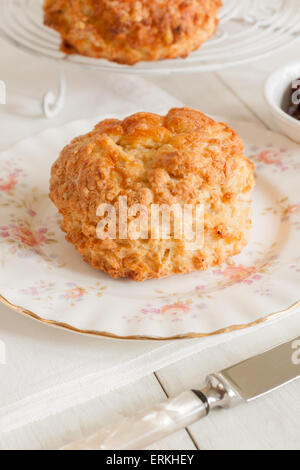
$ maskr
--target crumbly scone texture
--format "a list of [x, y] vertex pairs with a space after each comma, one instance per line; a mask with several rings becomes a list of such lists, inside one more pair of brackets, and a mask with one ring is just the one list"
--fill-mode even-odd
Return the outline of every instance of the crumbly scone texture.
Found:
[[142, 61], [152, 61], [170, 58], [185, 57], [198, 48], [215, 33], [218, 23], [218, 13], [221, 6], [221, 0], [57, 0], [44, 0], [44, 24], [59, 32], [62, 38], [62, 50], [69, 54], [75, 53], [96, 58], [104, 58], [118, 63], [132, 65]]
[[[62, 229], [67, 233], [66, 239], [73, 244], [91, 266], [104, 271], [114, 278], [126, 277], [139, 281], [206, 269], [223, 263], [230, 257], [239, 253], [247, 243], [251, 224], [251, 195], [254, 184], [254, 166], [244, 155], [243, 143], [237, 134], [224, 123], [217, 123], [200, 112], [187, 108], [171, 110], [165, 117], [148, 113], [139, 113], [122, 120], [110, 119], [99, 123], [92, 132], [74, 139], [62, 152], [52, 168], [50, 196], [62, 216]], [[201, 249], [191, 249], [191, 245], [184, 239], [175, 239], [172, 232], [170, 239], [131, 240], [118, 238], [118, 229], [116, 239], [99, 240], [96, 231], [99, 218], [96, 214], [99, 205], [105, 203], [113, 205], [118, 216], [119, 196], [127, 197], [128, 209], [134, 204], [144, 204], [150, 210], [152, 204], [165, 205], [203, 204], [205, 209], [204, 230], [204, 243]], [[128, 224], [134, 219], [128, 217]]]

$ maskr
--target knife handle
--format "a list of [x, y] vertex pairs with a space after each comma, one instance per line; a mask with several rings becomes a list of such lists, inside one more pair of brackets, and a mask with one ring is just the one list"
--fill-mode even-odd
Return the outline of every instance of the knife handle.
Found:
[[175, 398], [170, 399], [138, 413], [135, 416], [127, 417], [118, 422], [103, 429], [86, 440], [66, 446], [61, 450], [133, 450], [142, 449], [177, 431], [202, 418], [207, 415], [207, 406], [191, 391], [183, 393]]
[[84, 440], [70, 444], [60, 450], [136, 450], [143, 449], [165, 437], [207, 416], [211, 408], [223, 404], [226, 391], [220, 382], [211, 376], [207, 387], [202, 391], [187, 391], [176, 397], [142, 411], [133, 416], [124, 418], [120, 421], [101, 430], [97, 433]]

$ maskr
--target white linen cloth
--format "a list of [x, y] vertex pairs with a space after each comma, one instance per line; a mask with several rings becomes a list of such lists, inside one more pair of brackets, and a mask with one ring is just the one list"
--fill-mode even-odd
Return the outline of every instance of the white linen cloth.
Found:
[[236, 333], [225, 334], [208, 338], [164, 342], [112, 340], [85, 336], [45, 326], [0, 306], [0, 339], [6, 346], [6, 364], [0, 365], [1, 381], [0, 404], [0, 432], [8, 432], [33, 422], [61, 412], [135, 381], [155, 371], [206, 349], [211, 349], [216, 355], [216, 347], [220, 348], [220, 354], [222, 354], [222, 344], [230, 342], [243, 336], [250, 354], [256, 354], [279, 343], [296, 337], [299, 332], [299, 311], [272, 322]]
[[[0, 344], [5, 345], [6, 364], [0, 364], [1, 383], [0, 396], [0, 432], [7, 432], [48, 416], [58, 413], [125, 385], [179, 360], [207, 348], [213, 348], [238, 336], [244, 335], [249, 344], [255, 344], [254, 353], [271, 346], [267, 338], [287, 340], [297, 335], [297, 312], [270, 324], [265, 324], [257, 328], [231, 334], [202, 339], [165, 342], [137, 341], [121, 341], [83, 336], [42, 325], [16, 313], [0, 305]], [[43, 92], [52, 86], [56, 77], [54, 66], [22, 54], [0, 40], [0, 80], [5, 80], [7, 87], [7, 104], [0, 107], [0, 119], [1, 127], [0, 150], [4, 150], [18, 141], [48, 127], [56, 127], [70, 120], [89, 118], [105, 114], [127, 114], [144, 110], [164, 113], [171, 107], [183, 104], [143, 79], [131, 76], [98, 74], [79, 70], [68, 70], [68, 96], [65, 110], [55, 120], [47, 121], [41, 116], [40, 101]]]

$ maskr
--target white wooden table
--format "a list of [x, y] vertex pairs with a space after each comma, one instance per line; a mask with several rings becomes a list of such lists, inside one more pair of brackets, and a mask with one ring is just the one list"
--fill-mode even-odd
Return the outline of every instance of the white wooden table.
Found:
[[[204, 352], [153, 374], [131, 385], [79, 407], [5, 435], [0, 440], [0, 449], [49, 449], [58, 448], [69, 441], [85, 436], [97, 430], [100, 420], [102, 425], [116, 419], [121, 414], [129, 414], [145, 406], [170, 396], [199, 383], [198, 373], [201, 379], [209, 372], [206, 368], [209, 352]], [[290, 385], [261, 402], [234, 410], [231, 414], [217, 413], [205, 422], [195, 424], [187, 430], [183, 430], [157, 444], [154, 449], [190, 450], [197, 449], [300, 449], [300, 382]], [[298, 55], [299, 43], [283, 51], [277, 53], [271, 57], [251, 64], [216, 73], [179, 75], [173, 74], [167, 77], [157, 77], [150, 79], [187, 105], [201, 110], [212, 115], [222, 115], [237, 119], [258, 122], [268, 128], [274, 128], [272, 120], [264, 101], [263, 88], [266, 77], [271, 71], [285, 62], [292, 61]], [[4, 60], [0, 55], [0, 79], [4, 79], [8, 86], [8, 92], [13, 89], [15, 97], [20, 86], [21, 75], [15, 73], [16, 62], [24, 74], [29, 74], [34, 81], [37, 73], [44, 77], [43, 83], [28, 88], [22, 91], [31, 99], [38, 96], [45, 89], [45, 85], [51, 88], [55, 75], [47, 63], [40, 64], [36, 59], [26, 56], [1, 41], [0, 50], [6, 49]], [[0, 111], [0, 120], [5, 116], [6, 134], [1, 136], [0, 149], [8, 147], [22, 138], [33, 134], [50, 125], [42, 119], [30, 119], [19, 106], [17, 100]], [[67, 109], [53, 121], [53, 127], [70, 120], [94, 116], [91, 110], [92, 104], [88, 99], [84, 105], [78, 106], [76, 111]], [[214, 351], [214, 357], [209, 357], [211, 367], [220, 367], [231, 362], [230, 356], [232, 349]], [[85, 80], [91, 79], [91, 86], [98, 85], [106, 76], [90, 72], [78, 71], [78, 74], [85, 74]], [[231, 348], [240, 348], [243, 359], [243, 343], [239, 339]], [[80, 93], [70, 79], [70, 93]], [[11, 127], [13, 120], [18, 123], [18, 133]]]

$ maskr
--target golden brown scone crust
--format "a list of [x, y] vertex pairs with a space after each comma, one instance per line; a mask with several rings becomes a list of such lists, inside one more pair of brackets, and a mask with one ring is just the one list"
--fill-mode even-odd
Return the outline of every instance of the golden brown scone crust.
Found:
[[140, 61], [151, 61], [170, 58], [185, 57], [198, 48], [215, 33], [218, 23], [217, 17], [222, 0], [76, 0], [44, 0], [44, 24], [60, 32], [62, 39], [62, 50], [70, 54], [74, 53], [97, 58], [103, 58], [123, 64], [133, 65]]
[[[187, 108], [171, 110], [166, 117], [147, 113], [138, 113], [122, 121], [112, 119], [101, 122], [88, 134], [77, 138], [64, 148], [52, 169], [50, 197], [63, 217], [62, 228], [67, 234], [66, 238], [73, 244], [91, 266], [104, 271], [114, 278], [128, 277], [138, 281], [205, 269], [222, 263], [229, 257], [239, 253], [247, 243], [251, 222], [251, 194], [254, 184], [254, 167], [244, 156], [243, 143], [236, 133], [225, 124], [213, 121], [200, 112]], [[192, 251], [184, 240], [173, 239], [169, 240], [99, 240], [96, 235], [96, 229], [99, 219], [96, 215], [97, 207], [102, 203], [109, 203], [118, 208], [118, 196], [127, 196], [128, 207], [140, 202], [149, 208], [154, 204], [205, 204], [205, 239], [203, 249]]]

